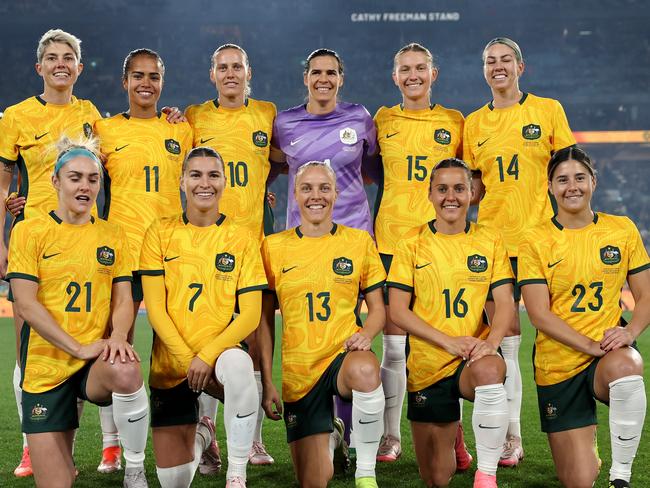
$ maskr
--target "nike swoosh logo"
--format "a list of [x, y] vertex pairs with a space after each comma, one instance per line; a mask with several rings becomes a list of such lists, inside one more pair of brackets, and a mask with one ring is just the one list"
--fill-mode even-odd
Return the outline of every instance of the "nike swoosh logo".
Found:
[[236, 418], [240, 418], [241, 419], [246, 418], [253, 415], [256, 411], [254, 411], [246, 415], [243, 415], [243, 416], [238, 413], [237, 415], [236, 413]]
[[497, 429], [502, 428], [499, 426], [487, 426], [480, 424], [479, 423], [479, 428], [484, 429]]
[[293, 267], [286, 268], [282, 268], [282, 272], [283, 274], [288, 272], [297, 267], [298, 266], [291, 266]]
[[125, 144], [127, 145], [124, 145], [120, 147], [116, 147], [115, 150], [117, 152], [121, 151], [123, 149], [129, 145], [130, 144]]
[[174, 256], [176, 257], [167, 258], [169, 257], [164, 257], [164, 262], [167, 262], [172, 261], [179, 258], [181, 256]]
[[480, 147], [486, 143], [490, 138], [488, 138], [483, 141], [482, 142], [478, 142], [478, 147]]
[[58, 253], [51, 254], [49, 255], [43, 254], [43, 259], [48, 259], [50, 258], [58, 255], [62, 253], [60, 252]]
[[392, 395], [394, 396], [386, 397], [385, 396], [385, 400], [389, 400], [395, 398], [396, 398], [397, 395]]
[[293, 146], [301, 141], [304, 138], [300, 137], [302, 138], [299, 138], [295, 140], [291, 140], [290, 142], [290, 146]]
[[49, 134], [49, 131], [45, 133], [39, 136], [40, 135], [35, 135], [35, 140], [39, 140], [48, 134]]
[[140, 417], [136, 419], [127, 418], [129, 419], [127, 419], [129, 423], [134, 423], [139, 421], [147, 417], [147, 415], [146, 413]]
[[370, 424], [378, 422], [379, 419], [374, 419], [376, 420], [367, 421], [359, 420], [359, 424], [366, 425], [366, 424]]
[[400, 133], [398, 132], [394, 132], [396, 133], [388, 134], [386, 136], [387, 140], [388, 139]]
[[563, 262], [563, 258], [553, 263], [548, 263], [547, 266], [549, 269], [555, 266], [561, 262], [562, 260]]
[[620, 436], [617, 436], [620, 441], [630, 441], [636, 438], [638, 436], [634, 436], [629, 438], [624, 438]]
[[430, 262], [422, 265], [420, 265], [416, 264], [415, 269], [421, 269], [425, 267], [426, 267], [431, 264]]
[[200, 144], [204, 144], [214, 139], [214, 137], [210, 137], [212, 138], [205, 139], [201, 138], [200, 140]]

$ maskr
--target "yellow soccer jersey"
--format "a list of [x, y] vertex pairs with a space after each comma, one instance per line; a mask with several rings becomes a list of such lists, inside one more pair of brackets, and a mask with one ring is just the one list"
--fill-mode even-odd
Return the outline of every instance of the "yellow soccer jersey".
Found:
[[[13, 230], [10, 242], [8, 276], [9, 280], [17, 278], [38, 282], [37, 298], [62, 329], [82, 344], [88, 344], [102, 338], [106, 330], [111, 307], [112, 284], [119, 281], [132, 281], [131, 266], [127, 252], [126, 237], [121, 229], [100, 219], [91, 218], [89, 223], [82, 225], [64, 224], [53, 211], [48, 215], [35, 217], [27, 222], [21, 222]], [[50, 390], [63, 382], [86, 364], [84, 360], [77, 359], [51, 344], [25, 323], [21, 335], [21, 363], [23, 367], [22, 389], [31, 393], [40, 393]]]
[[[176, 216], [155, 221], [146, 232], [140, 260], [140, 273], [144, 275], [164, 275], [166, 293], [167, 312], [179, 333], [190, 349], [207, 362], [214, 360], [200, 355], [201, 351], [230, 324], [238, 295], [248, 292], [267, 288], [267, 282], [261, 259], [258, 241], [247, 231], [234, 223], [222, 213], [216, 224], [208, 227], [197, 227], [188, 222], [184, 213]], [[150, 385], [157, 388], [170, 388], [185, 380], [187, 371], [179, 369], [177, 362], [159, 338], [155, 337], [152, 354]]]
[[137, 265], [145, 231], [154, 219], [174, 215], [181, 212], [180, 181], [183, 159], [192, 146], [192, 130], [188, 123], [171, 124], [167, 122], [163, 114], [149, 119], [130, 118], [127, 114], [119, 114], [107, 119], [96, 122], [95, 130], [101, 141], [101, 152], [106, 157], [105, 166], [108, 176], [105, 186], [107, 194], [104, 213], [104, 217], [110, 222], [118, 223], [126, 232], [133, 262]]
[[264, 235], [263, 228], [264, 203], [267, 179], [270, 169], [269, 156], [273, 122], [276, 115], [275, 105], [270, 102], [247, 99], [246, 104], [240, 108], [232, 109], [220, 106], [216, 100], [210, 100], [198, 105], [187, 107], [186, 116], [194, 130], [194, 146], [208, 146], [218, 151], [224, 159], [227, 182], [227, 187], [220, 202], [220, 209], [237, 224], [245, 227], [262, 241]]
[[[600, 341], [605, 330], [618, 325], [622, 312], [620, 304], [621, 290], [628, 275], [650, 268], [650, 260], [635, 225], [627, 218], [595, 212], [593, 223], [582, 229], [565, 229], [553, 218], [527, 232], [521, 245], [518, 263], [518, 279], [521, 286], [534, 283], [542, 283], [548, 285], [551, 311], [578, 332], [596, 341]], [[536, 382], [540, 385], [552, 385], [572, 377], [587, 367], [594, 358], [571, 348], [538, 331], [536, 338], [534, 361]]]
[[22, 215], [26, 218], [45, 215], [58, 206], [56, 193], [52, 185], [51, 179], [57, 154], [54, 145], [64, 133], [74, 140], [83, 134], [87, 136], [92, 135], [93, 125], [101, 116], [93, 104], [89, 101], [72, 97], [72, 103], [65, 105], [51, 104], [36, 96], [8, 108], [0, 120], [0, 161], [10, 164], [17, 163], [19, 170], [20, 182], [19, 195], [28, 198]]
[[462, 148], [463, 116], [460, 112], [437, 105], [425, 110], [404, 110], [399, 104], [390, 108], [382, 106], [375, 116], [375, 121], [383, 165], [383, 184], [376, 202], [375, 232], [379, 253], [392, 255], [399, 239], [409, 229], [423, 224], [435, 218], [435, 211], [428, 198], [430, 171], [441, 160], [460, 155]]
[[504, 109], [494, 109], [492, 102], [467, 116], [464, 130], [463, 149], [464, 158], [471, 168], [481, 171], [486, 193], [479, 206], [478, 222], [501, 230], [510, 257], [516, 257], [518, 246], [525, 230], [554, 215], [547, 188], [547, 165], [552, 153], [576, 143], [567, 121], [563, 108], [558, 101], [524, 93], [519, 103]]
[[[483, 311], [488, 291], [503, 284], [514, 283], [511, 266], [500, 234], [488, 227], [468, 223], [463, 234], [449, 235], [436, 232], [433, 221], [408, 231], [398, 243], [387, 281], [387, 286], [405, 290], [413, 293], [412, 311], [432, 327], [450, 336], [471, 336], [486, 339], [488, 330], [482, 319]], [[408, 391], [413, 392], [421, 390], [453, 374], [463, 359], [451, 355], [443, 349], [414, 336], [408, 336], [409, 355], [407, 359], [408, 381]]]
[[355, 314], [359, 294], [383, 286], [385, 278], [384, 269], [373, 241], [368, 232], [335, 224], [331, 232], [318, 238], [305, 237], [297, 227], [269, 236], [263, 241], [262, 254], [270, 289], [276, 292], [283, 319], [282, 352], [282, 394], [284, 401], [293, 402], [303, 398], [313, 387], [336, 356], [344, 351], [344, 342], [359, 330]]

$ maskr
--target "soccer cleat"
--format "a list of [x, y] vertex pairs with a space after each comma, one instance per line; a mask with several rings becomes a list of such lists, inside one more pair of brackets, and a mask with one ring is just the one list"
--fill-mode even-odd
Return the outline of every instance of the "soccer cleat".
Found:
[[333, 434], [337, 440], [333, 459], [334, 473], [337, 474], [346, 472], [350, 466], [348, 446], [344, 439], [344, 433], [345, 429], [343, 421], [337, 417], [333, 421], [334, 430]]
[[243, 478], [236, 476], [237, 477], [227, 478], [225, 487], [228, 488], [246, 488], [246, 482]]
[[111, 446], [103, 449], [101, 462], [97, 468], [97, 471], [104, 474], [112, 473], [118, 471], [122, 469], [121, 462], [121, 450], [120, 446]]
[[401, 444], [398, 439], [391, 435], [386, 435], [382, 437], [380, 444], [378, 448], [376, 459], [379, 462], [394, 462], [401, 457]]
[[498, 488], [496, 480], [496, 475], [490, 475], [477, 470], [475, 474], [473, 488]]
[[464, 441], [464, 433], [463, 428], [461, 423], [459, 422], [454, 446], [457, 466], [456, 469], [457, 472], [461, 472], [465, 471], [470, 468], [473, 460], [473, 458], [467, 449], [466, 445]]
[[146, 477], [144, 467], [127, 468], [126, 467], [125, 472], [123, 484], [123, 488], [148, 488], [148, 485]]
[[214, 424], [211, 418], [207, 416], [203, 416], [199, 422], [198, 430], [203, 426], [209, 431], [210, 441], [207, 448], [203, 451], [200, 462], [198, 467], [199, 471], [202, 475], [215, 475], [220, 472], [222, 464], [219, 447], [215, 437], [215, 429]]
[[378, 485], [375, 477], [361, 477], [355, 479], [355, 488], [378, 488]]
[[254, 441], [252, 445], [251, 449], [249, 453], [249, 463], [253, 465], [270, 465], [274, 463], [273, 457], [269, 455], [263, 443], [258, 441]]
[[608, 488], [629, 488], [631, 487], [630, 483], [624, 480], [620, 479], [616, 479], [614, 480], [610, 480], [608, 486]]
[[22, 457], [19, 465], [15, 469], [13, 474], [17, 477], [28, 477], [33, 475], [31, 461], [29, 453], [29, 448], [24, 446]]
[[517, 436], [507, 435], [506, 440], [498, 465], [504, 467], [512, 467], [517, 466], [524, 457], [524, 451], [521, 442], [521, 438]]

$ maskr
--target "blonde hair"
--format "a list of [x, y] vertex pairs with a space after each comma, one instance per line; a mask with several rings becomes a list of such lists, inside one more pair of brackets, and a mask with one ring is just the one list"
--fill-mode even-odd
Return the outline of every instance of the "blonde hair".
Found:
[[37, 62], [41, 63], [47, 46], [54, 43], [65, 43], [73, 50], [78, 62], [81, 62], [81, 40], [73, 35], [60, 29], [50, 29], [41, 36], [36, 52], [37, 56]]
[[433, 69], [438, 67], [435, 62], [432, 53], [427, 48], [416, 42], [412, 42], [404, 46], [399, 50], [397, 52], [394, 57], [394, 62], [393, 71], [397, 68], [398, 61], [398, 57], [406, 52], [420, 52], [424, 54], [428, 62]]
[[523, 57], [522, 52], [518, 44], [514, 41], [508, 38], [504, 37], [497, 37], [488, 42], [483, 51], [482, 55], [482, 59], [485, 64], [487, 50], [492, 46], [496, 44], [501, 44], [506, 46], [513, 50], [516, 59], [518, 63], [523, 63]]
[[58, 177], [58, 173], [63, 166], [73, 158], [81, 156], [92, 160], [96, 164], [101, 180], [103, 177], [103, 167], [100, 159], [101, 157], [99, 150], [99, 140], [92, 136], [88, 137], [82, 136], [76, 139], [72, 139], [64, 134], [57, 142], [54, 147], [57, 152], [53, 175]]
[[294, 178], [294, 192], [296, 191], [299, 178], [303, 173], [309, 169], [314, 168], [321, 168], [325, 170], [332, 180], [334, 185], [334, 189], [337, 190], [336, 183], [337, 177], [329, 162], [330, 161], [309, 161], [298, 168], [298, 169]]

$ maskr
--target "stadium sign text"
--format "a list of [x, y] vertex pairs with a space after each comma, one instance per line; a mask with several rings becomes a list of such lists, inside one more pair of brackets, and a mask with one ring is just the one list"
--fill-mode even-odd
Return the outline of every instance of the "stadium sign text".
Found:
[[460, 21], [460, 12], [369, 12], [353, 12], [351, 15], [351, 22], [426, 22], [449, 21]]

